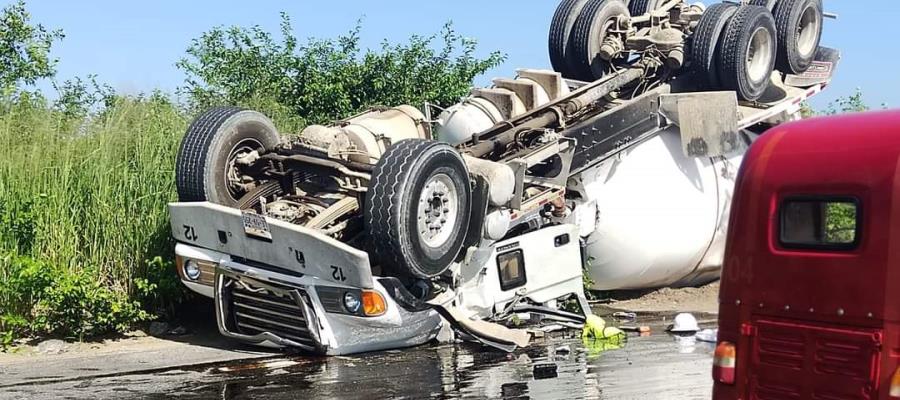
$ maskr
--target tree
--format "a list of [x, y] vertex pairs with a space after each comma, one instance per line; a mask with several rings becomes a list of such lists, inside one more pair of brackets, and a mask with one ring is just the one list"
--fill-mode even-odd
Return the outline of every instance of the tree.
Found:
[[183, 90], [193, 108], [204, 108], [220, 104], [255, 105], [286, 112], [300, 119], [300, 125], [308, 123], [323, 123], [342, 118], [373, 105], [423, 104], [427, 102], [443, 107], [456, 102], [469, 91], [474, 77], [501, 63], [505, 57], [496, 51], [485, 58], [475, 57], [476, 42], [458, 35], [448, 23], [439, 34], [443, 44], [439, 51], [433, 48], [437, 35], [429, 37], [413, 36], [407, 44], [393, 45], [383, 42], [380, 51], [360, 50], [360, 26], [334, 40], [311, 40], [301, 45], [293, 33], [290, 18], [282, 13], [280, 39], [258, 26], [250, 27], [214, 28], [193, 41], [187, 52], [188, 56], [176, 64], [188, 75]]
[[[857, 88], [854, 94], [840, 97], [829, 103], [824, 110], [815, 110], [809, 103], [805, 102], [801, 105], [801, 114], [804, 118], [808, 118], [823, 115], [835, 115], [847, 113], [864, 112], [871, 109], [865, 101], [861, 89]], [[887, 108], [887, 104], [881, 104], [882, 110]]]
[[857, 88], [854, 94], [839, 98], [830, 103], [824, 113], [826, 115], [833, 115], [847, 113], [868, 111], [870, 108], [863, 99], [863, 95], [861, 90]]
[[39, 79], [54, 76], [56, 60], [50, 57], [50, 50], [53, 44], [63, 38], [65, 34], [60, 30], [49, 30], [40, 24], [32, 24], [30, 14], [26, 11], [24, 1], [19, 1], [0, 10], [0, 89], [7, 90], [17, 87], [21, 84], [32, 85]]

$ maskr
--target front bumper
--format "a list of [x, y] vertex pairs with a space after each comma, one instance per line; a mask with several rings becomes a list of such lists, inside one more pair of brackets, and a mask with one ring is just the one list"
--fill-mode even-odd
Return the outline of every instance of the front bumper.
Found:
[[217, 325], [221, 333], [227, 337], [251, 344], [280, 349], [293, 348], [324, 355], [343, 355], [414, 346], [425, 343], [435, 338], [443, 325], [443, 321], [437, 312], [431, 309], [420, 311], [408, 310], [393, 298], [376, 279], [374, 289], [384, 296], [388, 311], [379, 317], [364, 317], [327, 312], [317, 291], [318, 278], [306, 276], [290, 276], [229, 261], [218, 265], [214, 289]]

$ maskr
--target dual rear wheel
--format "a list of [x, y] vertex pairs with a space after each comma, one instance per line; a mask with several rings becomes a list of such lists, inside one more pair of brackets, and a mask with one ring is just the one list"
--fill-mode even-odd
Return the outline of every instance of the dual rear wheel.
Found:
[[757, 101], [769, 86], [771, 73], [776, 69], [787, 74], [802, 74], [810, 67], [815, 58], [821, 37], [823, 16], [821, 0], [753, 0], [747, 5], [741, 6], [729, 3], [720, 3], [707, 8], [693, 35], [691, 52], [694, 69], [702, 87], [708, 90], [734, 90], [742, 100]]
[[[549, 46], [551, 63], [554, 69], [566, 78], [587, 81], [592, 81], [601, 78], [611, 71], [613, 66], [611, 62], [601, 57], [601, 49], [606, 43], [611, 30], [616, 29], [630, 17], [629, 6], [622, 0], [563, 0], [558, 7], [551, 23]], [[643, 6], [648, 8], [655, 0], [632, 0], [631, 6], [635, 8], [635, 3], [648, 3]]]
[[[822, 0], [753, 0], [746, 5], [727, 3], [716, 4], [706, 9], [693, 34], [689, 46], [692, 63], [702, 86], [709, 90], [733, 90], [743, 100], [754, 101], [759, 99], [768, 87], [771, 74], [776, 68], [785, 73], [800, 74], [807, 70], [815, 58], [822, 32]], [[614, 69], [612, 61], [603, 57], [604, 46], [608, 46], [611, 32], [627, 28], [629, 18], [651, 12], [665, 2], [658, 0], [562, 0], [552, 20], [549, 41], [551, 62], [555, 70], [567, 78], [588, 81], [600, 79]]]

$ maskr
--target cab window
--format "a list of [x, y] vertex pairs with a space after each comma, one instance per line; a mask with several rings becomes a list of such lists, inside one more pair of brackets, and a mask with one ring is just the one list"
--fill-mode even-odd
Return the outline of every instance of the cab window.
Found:
[[507, 291], [524, 286], [527, 282], [525, 270], [524, 256], [523, 251], [520, 249], [500, 254], [497, 257], [497, 261], [501, 286], [501, 291]]
[[780, 215], [780, 244], [786, 248], [822, 250], [849, 250], [855, 248], [859, 242], [860, 213], [859, 200], [852, 198], [789, 198], [782, 201]]

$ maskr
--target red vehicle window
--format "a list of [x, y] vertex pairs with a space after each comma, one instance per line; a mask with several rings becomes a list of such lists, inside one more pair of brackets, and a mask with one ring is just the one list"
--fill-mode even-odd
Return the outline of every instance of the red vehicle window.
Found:
[[853, 250], [859, 242], [860, 211], [859, 202], [856, 198], [788, 198], [783, 201], [780, 208], [780, 242], [783, 247], [793, 249], [830, 250]]

